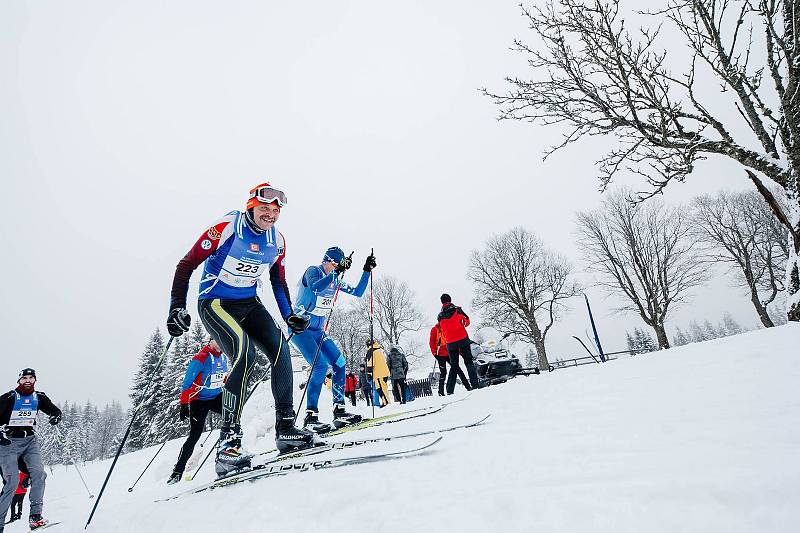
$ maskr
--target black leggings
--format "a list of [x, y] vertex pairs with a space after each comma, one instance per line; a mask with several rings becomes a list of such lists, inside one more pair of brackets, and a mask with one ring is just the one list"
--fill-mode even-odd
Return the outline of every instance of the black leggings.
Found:
[[393, 387], [393, 394], [395, 398], [395, 401], [402, 403], [406, 403], [405, 395], [406, 395], [406, 379], [392, 379]]
[[472, 388], [478, 388], [478, 377], [473, 362], [469, 337], [446, 345], [451, 366], [451, 370], [447, 380], [447, 394], [452, 394], [454, 390], [457, 375], [460, 371], [459, 356], [463, 358], [466, 369], [469, 376]]
[[354, 389], [353, 391], [345, 392], [345, 396], [350, 399], [353, 406], [356, 406], [356, 393]]
[[183, 445], [176, 464], [173, 470], [181, 473], [185, 470], [186, 464], [193, 451], [195, 446], [203, 432], [208, 412], [213, 411], [217, 413], [221, 413], [222, 407], [222, 393], [215, 398], [210, 400], [195, 400], [190, 403], [190, 430], [187, 439]]
[[373, 401], [372, 394], [372, 389], [369, 387], [362, 387], [361, 391], [364, 396], [365, 399], [368, 406], [372, 405]]
[[[449, 363], [449, 357], [445, 355], [443, 356], [434, 356], [439, 367], [440, 372], [439, 381], [439, 394], [444, 396], [445, 390], [445, 385], [447, 374], [447, 363]], [[460, 366], [454, 370], [451, 368], [451, 372], [455, 371], [463, 384], [467, 390], [472, 390], [468, 380]]]
[[17, 517], [21, 517], [24, 498], [25, 498], [25, 493], [20, 494], [15, 494], [12, 500], [11, 509], [11, 513], [12, 517], [16, 516]]
[[254, 297], [240, 300], [203, 299], [198, 302], [199, 315], [206, 329], [217, 342], [232, 361], [232, 366], [222, 393], [222, 404], [223, 426], [229, 426], [239, 423], [251, 371], [256, 363], [256, 347], [266, 354], [272, 366], [272, 376], [271, 383], [276, 411], [288, 412], [293, 410], [292, 384], [293, 380], [289, 349], [282, 332], [258, 298]]

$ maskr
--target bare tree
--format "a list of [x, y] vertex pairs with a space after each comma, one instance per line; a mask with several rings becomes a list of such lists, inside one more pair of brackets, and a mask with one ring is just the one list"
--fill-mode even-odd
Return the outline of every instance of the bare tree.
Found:
[[504, 234], [495, 236], [488, 240], [483, 249], [474, 251], [470, 258], [468, 277], [475, 285], [476, 295], [472, 305], [480, 310], [484, 319], [484, 325], [492, 326], [502, 333], [515, 335], [534, 345], [538, 354], [539, 368], [549, 368], [545, 344], [547, 333], [560, 316], [564, 308], [564, 300], [578, 294], [580, 289], [571, 278], [571, 265], [563, 258], [547, 250], [539, 239], [532, 233], [521, 227], [517, 227]]
[[[695, 163], [711, 154], [729, 159], [739, 165], [755, 185], [789, 235], [790, 246], [787, 266], [787, 315], [789, 320], [800, 321], [800, 145], [800, 31], [800, 0], [664, 0], [663, 10], [639, 14], [653, 16], [658, 24], [654, 29], [642, 27], [629, 31], [622, 16], [620, 0], [547, 0], [545, 4], [522, 11], [539, 43], [531, 46], [517, 39], [514, 49], [526, 55], [534, 79], [506, 78], [512, 89], [505, 96], [484, 91], [501, 109], [500, 118], [565, 125], [569, 128], [561, 142], [547, 150], [547, 154], [588, 136], [613, 135], [618, 142], [599, 162], [600, 179], [603, 190], [621, 168], [642, 175], [651, 186], [639, 198], [648, 198], [675, 180], [681, 181], [694, 171]], [[677, 55], [657, 46], [663, 22], [668, 22], [683, 39], [684, 47], [675, 47]], [[786, 192], [790, 208], [784, 210], [761, 178], [769, 178]], [[668, 61], [675, 65], [682, 63], [675, 75], [667, 66]], [[719, 87], [719, 92], [709, 91], [705, 87]]]
[[690, 235], [690, 224], [683, 210], [669, 207], [657, 200], [636, 206], [624, 190], [612, 192], [604, 201], [600, 210], [577, 213], [578, 239], [589, 269], [600, 274], [599, 284], [611, 293], [623, 295], [628, 302], [617, 311], [635, 311], [648, 326], [652, 327], [661, 349], [670, 347], [664, 326], [670, 310], [687, 299], [692, 288], [702, 284], [705, 279], [705, 266], [694, 257], [695, 242]]
[[764, 327], [775, 326], [768, 312], [768, 307], [784, 288], [785, 267], [788, 250], [786, 246], [785, 231], [761, 196], [756, 191], [736, 193], [721, 192], [714, 196], [706, 195], [695, 198], [692, 204], [693, 211], [692, 215], [696, 224], [695, 233], [705, 245], [706, 262], [727, 264], [734, 272], [738, 283], [747, 288], [752, 303]]
[[357, 370], [359, 365], [363, 360], [366, 349], [366, 343], [369, 338], [369, 324], [360, 308], [352, 305], [342, 308], [336, 308], [332, 314], [328, 333], [339, 345], [346, 360], [346, 367], [351, 370]]
[[[400, 339], [404, 333], [411, 331], [417, 331], [421, 328], [423, 317], [416, 304], [416, 296], [413, 290], [406, 283], [391, 276], [386, 276], [374, 279], [374, 322], [379, 331], [378, 337], [390, 344], [400, 344]], [[363, 316], [368, 318], [370, 302], [365, 298], [359, 301], [359, 307]]]

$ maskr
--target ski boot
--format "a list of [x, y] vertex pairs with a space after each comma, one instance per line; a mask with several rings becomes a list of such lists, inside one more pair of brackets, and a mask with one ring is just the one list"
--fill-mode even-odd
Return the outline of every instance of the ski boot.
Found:
[[31, 531], [35, 530], [44, 526], [49, 522], [47, 519], [43, 518], [41, 514], [31, 514], [29, 517], [29, 526]]
[[182, 477], [183, 473], [178, 471], [173, 471], [166, 483], [170, 485], [180, 482]]
[[297, 428], [294, 424], [295, 414], [291, 409], [287, 411], [277, 411], [276, 416], [275, 435], [277, 448], [281, 454], [315, 446], [316, 445], [324, 444], [313, 432], [306, 429]]
[[217, 475], [220, 477], [231, 475], [239, 471], [250, 469], [252, 456], [243, 454], [241, 450], [241, 443], [242, 433], [240, 425], [232, 427], [222, 427], [220, 434], [220, 446], [217, 452], [215, 468]]
[[333, 424], [336, 429], [360, 422], [363, 418], [359, 415], [346, 412], [344, 408], [344, 404], [336, 403], [333, 410]]
[[320, 422], [318, 418], [318, 409], [310, 408], [306, 412], [303, 425], [304, 428], [318, 434], [322, 434], [330, 432], [333, 428], [330, 424]]

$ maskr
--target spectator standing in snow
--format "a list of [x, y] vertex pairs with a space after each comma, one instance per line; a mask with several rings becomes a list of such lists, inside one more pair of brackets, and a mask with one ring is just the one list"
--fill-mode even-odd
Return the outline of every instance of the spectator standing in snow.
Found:
[[356, 399], [357, 379], [353, 371], [346, 374], [344, 393], [346, 397], [350, 399], [353, 406], [356, 406]]
[[391, 375], [394, 399], [402, 404], [406, 403], [406, 377], [408, 369], [408, 364], [407, 359], [399, 347], [393, 346], [390, 350], [388, 357], [388, 363]]
[[453, 394], [457, 375], [459, 368], [459, 357], [463, 358], [472, 388], [480, 388], [470, 346], [471, 342], [466, 329], [470, 323], [469, 317], [464, 312], [462, 308], [454, 305], [449, 294], [444, 293], [440, 298], [442, 305], [437, 321], [441, 328], [446, 344], [451, 370], [447, 380], [447, 395]]
[[[439, 322], [431, 328], [429, 340], [429, 345], [432, 353], [439, 367], [439, 381], [438, 392], [439, 396], [445, 396], [445, 385], [447, 374], [447, 366], [449, 359], [445, 340]], [[472, 390], [467, 378], [460, 367], [453, 369], [451, 367], [451, 372], [456, 372], [467, 390]]]
[[[372, 382], [375, 388], [375, 393], [377, 396], [378, 406], [383, 407], [390, 402], [387, 395], [388, 389], [386, 381], [390, 374], [386, 359], [386, 355], [383, 349], [377, 341], [371, 343], [367, 341], [368, 349], [366, 359], [367, 371], [371, 374]], [[372, 401], [376, 401], [374, 397]]]
[[365, 364], [361, 364], [359, 370], [358, 381], [361, 387], [361, 391], [364, 396], [368, 406], [372, 404], [372, 396], [371, 379], [371, 375], [368, 375]]

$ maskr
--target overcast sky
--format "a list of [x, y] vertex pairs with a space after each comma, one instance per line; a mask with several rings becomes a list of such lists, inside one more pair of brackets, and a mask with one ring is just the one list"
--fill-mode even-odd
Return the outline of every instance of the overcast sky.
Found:
[[[420, 306], [432, 324], [443, 290], [471, 312], [472, 288], [465, 278], [468, 255], [489, 237], [519, 224], [538, 234], [547, 245], [582, 266], [574, 241], [574, 212], [600, 205], [594, 162], [611, 139], [600, 139], [569, 148], [542, 162], [542, 151], [559, 136], [559, 129], [496, 121], [497, 109], [477, 89], [504, 90], [503, 76], [526, 73], [524, 58], [508, 50], [514, 37], [529, 36], [516, 0], [475, 2], [365, 2], [53, 1], [37, 0], [0, 3], [0, 163], [4, 294], [0, 325], [5, 350], [0, 361], [0, 389], [13, 387], [19, 368], [32, 365], [39, 372], [39, 387], [58, 401], [125, 399], [139, 355], [150, 334], [165, 321], [174, 266], [208, 224], [231, 209], [242, 209], [250, 187], [267, 179], [287, 192], [289, 202], [277, 224], [286, 237], [288, 282], [293, 289], [301, 272], [333, 244], [355, 252], [357, 272], [371, 246], [380, 264], [375, 276], [394, 275], [408, 282], [416, 292]], [[728, 310], [746, 327], [757, 323], [746, 298], [719, 279], [674, 316], [673, 324], [683, 325], [693, 318], [718, 320]], [[687, 182], [669, 187], [665, 199], [676, 204], [721, 187], [746, 188], [749, 183], [734, 168], [716, 160], [703, 164]], [[597, 288], [588, 288], [606, 350], [623, 349], [625, 329], [644, 325], [634, 317], [611, 315], [612, 305]], [[575, 299], [572, 312], [547, 336], [550, 358], [581, 355], [572, 335], [582, 335], [588, 326], [582, 301]], [[189, 293], [194, 297], [199, 274], [195, 273]]]

